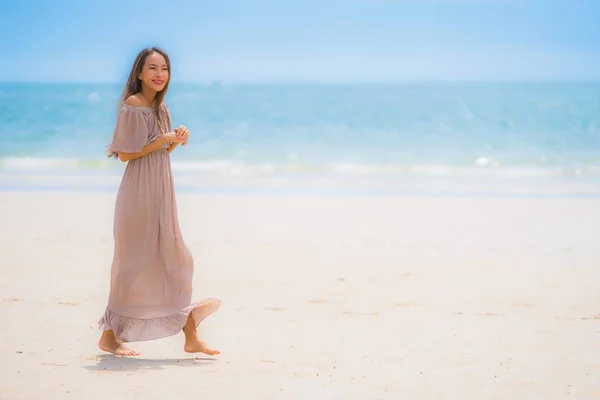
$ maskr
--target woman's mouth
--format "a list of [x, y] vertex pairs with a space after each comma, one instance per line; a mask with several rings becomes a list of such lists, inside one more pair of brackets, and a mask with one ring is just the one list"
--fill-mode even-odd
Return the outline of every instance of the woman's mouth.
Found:
[[161, 85], [165, 82], [162, 80], [152, 80], [153, 83], [157, 85]]

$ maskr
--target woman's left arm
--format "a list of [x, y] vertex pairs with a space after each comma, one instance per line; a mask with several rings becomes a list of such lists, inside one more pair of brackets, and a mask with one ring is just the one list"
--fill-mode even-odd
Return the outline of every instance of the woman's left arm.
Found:
[[168, 147], [167, 151], [170, 153], [181, 143], [179, 142], [172, 142], [170, 146]]

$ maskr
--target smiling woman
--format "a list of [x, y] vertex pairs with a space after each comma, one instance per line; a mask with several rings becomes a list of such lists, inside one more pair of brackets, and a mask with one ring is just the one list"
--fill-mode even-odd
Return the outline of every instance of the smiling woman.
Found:
[[198, 338], [196, 329], [200, 322], [219, 308], [220, 300], [208, 299], [195, 303], [191, 303], [193, 267], [193, 258], [183, 239], [179, 225], [169, 153], [180, 143], [187, 143], [189, 132], [183, 125], [171, 132], [170, 113], [164, 101], [170, 78], [170, 61], [165, 52], [157, 48], [148, 48], [139, 53], [131, 70], [123, 95], [118, 119], [108, 155], [128, 163], [116, 199], [114, 226], [114, 255], [111, 271], [110, 291], [107, 308], [98, 325], [103, 331], [99, 346], [102, 350], [121, 356], [132, 356], [140, 354], [124, 346], [124, 342], [151, 340], [173, 335], [183, 329], [185, 336], [184, 351], [193, 353], [219, 354], [217, 350], [210, 349]]
[[[140, 52], [136, 58], [133, 65], [126, 85], [122, 95], [122, 100], [124, 104], [134, 107], [142, 107], [154, 109], [159, 127], [163, 133], [168, 130], [166, 125], [169, 118], [169, 114], [164, 102], [164, 98], [168, 89], [170, 78], [170, 60], [167, 54], [162, 50], [158, 48], [149, 48]], [[133, 158], [137, 158], [130, 153], [109, 151], [111, 157], [118, 157], [123, 161], [127, 161]], [[171, 141], [168, 149], [170, 153], [179, 143], [179, 141]], [[187, 136], [184, 141], [187, 142]]]

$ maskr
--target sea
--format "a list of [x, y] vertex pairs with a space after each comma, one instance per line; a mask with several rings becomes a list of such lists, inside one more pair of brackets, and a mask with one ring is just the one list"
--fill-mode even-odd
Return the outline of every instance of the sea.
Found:
[[[458, 196], [569, 196], [600, 197], [600, 82], [474, 82], [237, 84], [172, 82], [166, 100], [175, 125], [186, 125], [191, 133], [188, 146], [179, 146], [171, 155], [176, 190], [182, 192], [260, 194]], [[0, 83], [0, 191], [78, 190], [116, 192], [126, 164], [107, 157], [105, 151], [113, 132], [123, 83]]]

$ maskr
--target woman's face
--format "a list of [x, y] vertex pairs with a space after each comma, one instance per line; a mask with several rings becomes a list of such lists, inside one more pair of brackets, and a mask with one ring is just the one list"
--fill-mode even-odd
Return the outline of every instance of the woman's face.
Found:
[[143, 85], [156, 92], [159, 92], [164, 89], [169, 79], [169, 73], [166, 60], [160, 53], [153, 52], [146, 57], [141, 73], [138, 77], [142, 82]]

